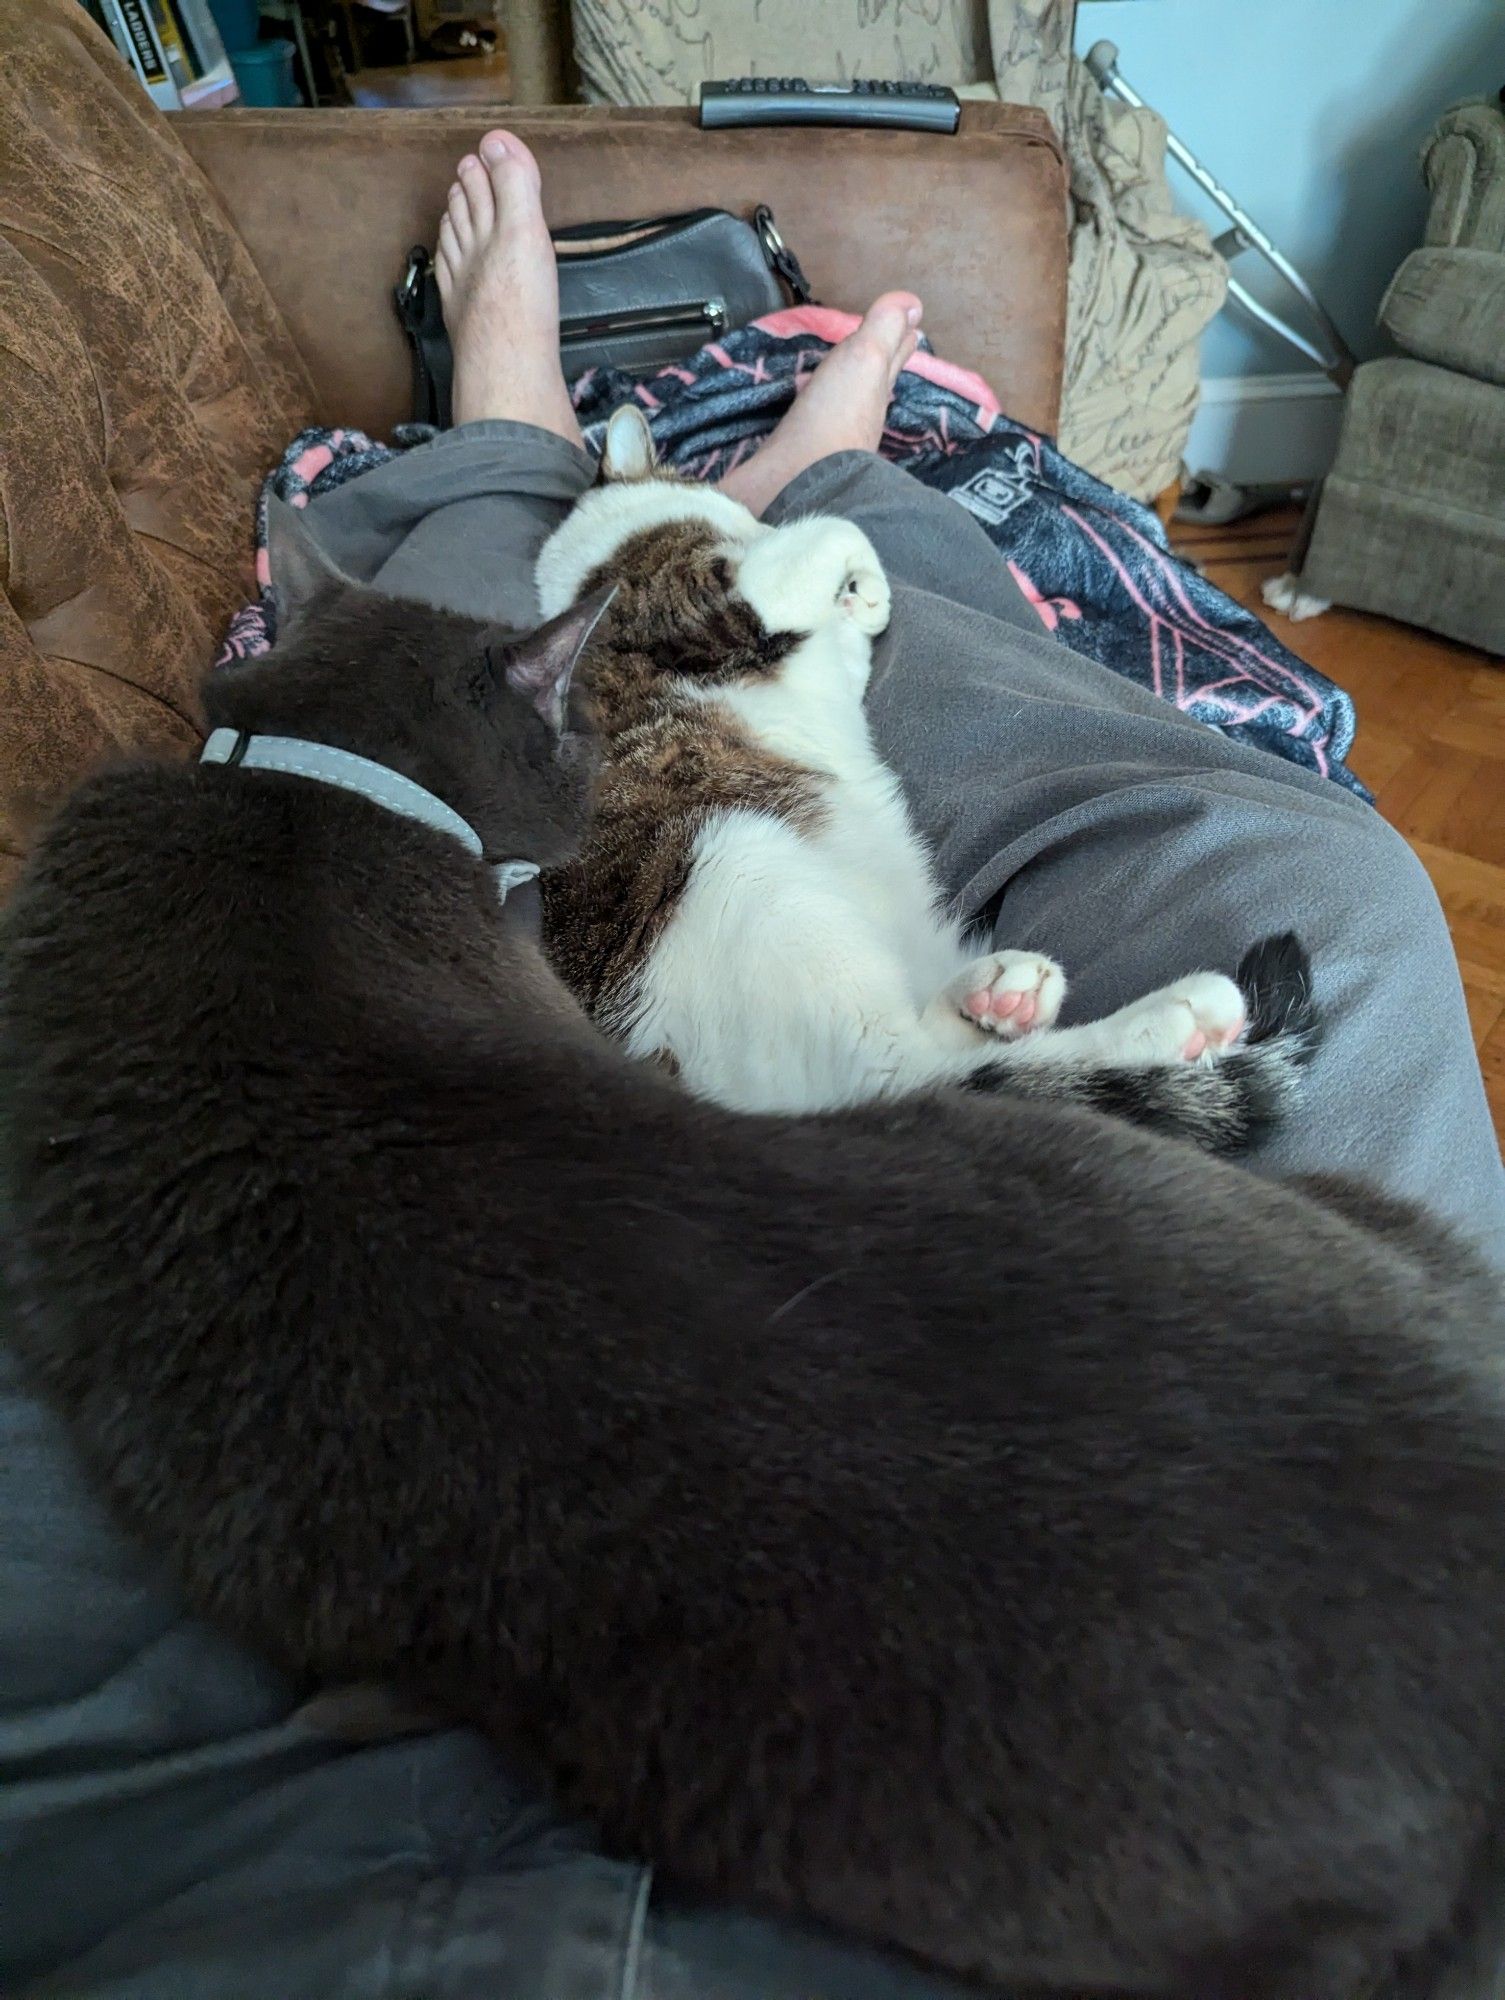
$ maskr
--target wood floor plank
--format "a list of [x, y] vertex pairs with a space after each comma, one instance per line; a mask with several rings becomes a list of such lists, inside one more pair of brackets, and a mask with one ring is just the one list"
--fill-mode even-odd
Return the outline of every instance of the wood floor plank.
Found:
[[1298, 625], [1268, 610], [1259, 596], [1262, 581], [1286, 569], [1298, 519], [1292, 510], [1219, 529], [1171, 526], [1173, 544], [1230, 594], [1257, 611], [1291, 649], [1346, 688], [1355, 701], [1359, 721], [1351, 765], [1375, 793], [1378, 809], [1405, 835], [1432, 877], [1457, 947], [1474, 1036], [1498, 1131], [1505, 1135], [1505, 661], [1393, 621], [1339, 609]]

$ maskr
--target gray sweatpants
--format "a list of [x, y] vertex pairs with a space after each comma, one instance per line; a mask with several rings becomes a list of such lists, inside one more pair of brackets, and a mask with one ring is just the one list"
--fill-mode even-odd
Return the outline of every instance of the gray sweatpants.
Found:
[[[1245, 947], [1272, 930], [1295, 929], [1309, 947], [1326, 1030], [1302, 1111], [1252, 1161], [1265, 1172], [1348, 1171], [1429, 1203], [1505, 1260], [1505, 1178], [1470, 1036], [1455, 956], [1429, 879], [1402, 839], [1369, 808], [1327, 780], [1224, 737], [1049, 637], [980, 527], [962, 507], [867, 453], [845, 453], [816, 464], [781, 494], [768, 519], [825, 511], [855, 520], [873, 540], [893, 585], [894, 619], [878, 646], [868, 705], [880, 750], [899, 775], [960, 912], [988, 923], [996, 945], [1040, 950], [1063, 962], [1070, 984], [1064, 1019], [1090, 1019], [1195, 968], [1232, 972]], [[331, 555], [351, 574], [391, 590], [522, 625], [538, 616], [531, 575], [539, 546], [595, 474], [590, 459], [547, 433], [511, 423], [479, 423], [451, 433], [317, 501], [309, 514]]]
[[[120, 1538], [86, 1490], [53, 1423], [14, 1376], [0, 1337], [0, 1992], [85, 2000], [757, 2000], [940, 2000], [940, 1986], [828, 1940], [728, 1911], [665, 1904], [639, 1868], [603, 1859], [473, 1735], [452, 1729], [363, 1744], [329, 1736], [292, 1687], [186, 1616], [162, 1578]], [[1247, 942], [1291, 925], [1309, 942], [1329, 1029], [1305, 1112], [1262, 1156], [1268, 1169], [1343, 1167], [1428, 1199], [1482, 1239], [1502, 1240], [1502, 1178], [1445, 927], [1424, 873], [1378, 817], [1330, 784], [1218, 736], [1046, 638], [992, 547], [964, 510], [873, 459], [851, 454], [817, 465], [782, 496], [773, 516], [826, 509], [860, 521], [895, 581], [895, 620], [880, 647], [870, 706], [881, 746], [902, 777], [961, 909], [991, 920], [999, 942], [1045, 949], [1066, 963], [1079, 1017], [1106, 1010], [1183, 969], [1232, 966]], [[534, 616], [531, 567], [539, 545], [592, 475], [583, 456], [527, 427], [486, 423], [455, 432], [314, 503], [309, 517], [344, 568], [389, 588], [526, 625]]]

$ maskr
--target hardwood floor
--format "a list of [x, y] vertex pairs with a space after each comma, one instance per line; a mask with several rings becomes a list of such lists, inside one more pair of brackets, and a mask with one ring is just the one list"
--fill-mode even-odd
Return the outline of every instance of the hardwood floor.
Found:
[[1296, 527], [1296, 514], [1282, 512], [1217, 530], [1172, 524], [1172, 538], [1179, 552], [1197, 562], [1230, 594], [1259, 611], [1284, 642], [1351, 692], [1359, 715], [1352, 767], [1375, 793], [1380, 811], [1403, 833], [1427, 868], [1449, 919], [1462, 970], [1473, 1030], [1498, 1131], [1505, 1135], [1505, 661], [1389, 620], [1337, 609], [1298, 625], [1266, 609], [1258, 597], [1261, 581], [1284, 570]]

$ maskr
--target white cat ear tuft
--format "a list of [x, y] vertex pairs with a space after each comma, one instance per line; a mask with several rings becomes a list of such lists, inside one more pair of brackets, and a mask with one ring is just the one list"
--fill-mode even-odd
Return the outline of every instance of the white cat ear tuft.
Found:
[[642, 480], [651, 476], [657, 464], [657, 453], [647, 420], [637, 403], [627, 403], [614, 411], [608, 422], [601, 462], [602, 476], [608, 481]]

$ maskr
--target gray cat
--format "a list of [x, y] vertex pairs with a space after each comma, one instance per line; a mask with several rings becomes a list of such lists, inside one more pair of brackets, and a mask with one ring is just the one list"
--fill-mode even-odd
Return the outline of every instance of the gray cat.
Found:
[[1339, 1183], [1275, 1185], [1075, 1105], [934, 1093], [805, 1118], [737, 1115], [702, 1102], [602, 1038], [549, 969], [490, 864], [567, 862], [585, 831], [595, 755], [568, 690], [599, 596], [526, 638], [310, 578], [276, 651], [209, 684], [215, 725], [330, 744], [403, 774], [467, 821], [481, 849], [331, 784], [239, 764], [117, 769], [80, 789], [34, 856], [5, 921], [0, 1017], [5, 1256], [29, 1374], [63, 1413], [94, 1479], [203, 1615], [299, 1676], [394, 1679], [542, 1761], [564, 1803], [677, 1886], [817, 1919], [1000, 1989], [1275, 2000], [1492, 1994], [1505, 1736], [1505, 1323], [1498, 1291], [1465, 1249], [1416, 1212]]

